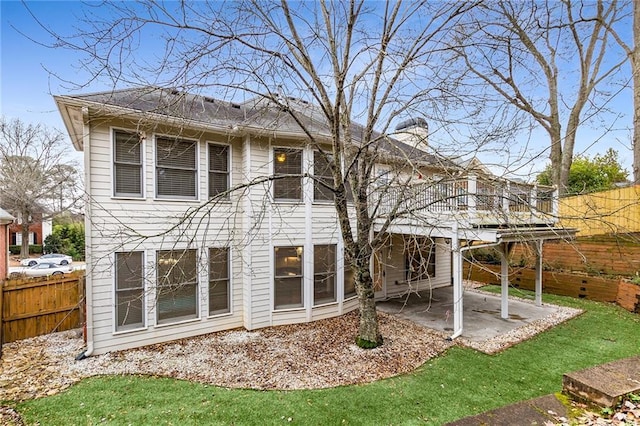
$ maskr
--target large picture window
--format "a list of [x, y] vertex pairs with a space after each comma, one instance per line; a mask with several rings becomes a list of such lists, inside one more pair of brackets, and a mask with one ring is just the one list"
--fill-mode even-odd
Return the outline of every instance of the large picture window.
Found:
[[142, 143], [138, 134], [134, 132], [128, 132], [116, 130], [113, 137], [113, 168], [114, 178], [113, 183], [115, 196], [132, 197], [143, 197], [142, 147]]
[[209, 144], [209, 199], [223, 194], [225, 199], [229, 198], [227, 191], [229, 188], [229, 146], [225, 145]]
[[432, 240], [425, 238], [415, 238], [411, 237], [406, 243], [405, 261], [406, 275], [406, 279], [408, 282], [428, 279], [435, 276], [435, 245]]
[[336, 302], [336, 245], [316, 245], [314, 248], [314, 305]]
[[115, 297], [116, 319], [116, 331], [122, 331], [144, 327], [145, 323], [144, 312], [144, 295], [143, 252], [137, 250], [137, 252], [115, 253]]
[[274, 148], [274, 173], [275, 179], [273, 184], [274, 196], [274, 200], [293, 200], [298, 201], [302, 200], [302, 165], [303, 151], [299, 149], [279, 148]]
[[334, 185], [333, 177], [330, 165], [327, 157], [318, 151], [314, 151], [314, 201], [329, 201], [333, 200], [333, 191], [330, 190]]
[[216, 315], [230, 312], [230, 300], [229, 259], [229, 252], [228, 248], [211, 248], [209, 251], [209, 315]]
[[156, 190], [158, 198], [178, 198], [197, 199], [197, 145], [195, 141], [173, 139], [158, 137], [156, 140]]
[[274, 289], [274, 309], [283, 309], [303, 307], [303, 247], [274, 247], [274, 259], [275, 265], [274, 272], [275, 276]]
[[157, 314], [158, 324], [164, 324], [198, 317], [197, 290], [197, 250], [166, 250], [157, 252]]

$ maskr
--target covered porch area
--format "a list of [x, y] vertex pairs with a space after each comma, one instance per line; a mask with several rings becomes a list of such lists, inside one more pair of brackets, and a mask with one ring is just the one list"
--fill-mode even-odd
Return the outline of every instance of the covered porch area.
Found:
[[[514, 298], [509, 299], [509, 314], [507, 318], [502, 318], [501, 305], [501, 296], [472, 288], [467, 285], [464, 290], [462, 308], [466, 326], [459, 337], [466, 345], [487, 353], [493, 353], [526, 339], [559, 323], [579, 314], [579, 310], [547, 304], [538, 307], [533, 300]], [[377, 303], [377, 307], [381, 311], [443, 333], [443, 338], [451, 337], [455, 328], [453, 314], [455, 302], [451, 286], [449, 286], [398, 297]]]
[[512, 228], [498, 228], [480, 229], [467, 232], [454, 229], [451, 246], [452, 255], [453, 321], [452, 339], [461, 336], [464, 330], [465, 303], [464, 294], [463, 271], [464, 252], [483, 247], [494, 247], [500, 253], [501, 261], [501, 288], [499, 312], [501, 320], [508, 320], [512, 317], [510, 313], [509, 282], [509, 255], [515, 243], [526, 243], [532, 247], [536, 256], [535, 268], [536, 272], [534, 306], [542, 309], [542, 292], [543, 288], [542, 275], [543, 253], [542, 248], [544, 241], [562, 239], [574, 239], [577, 230], [573, 229], [546, 227], [514, 227]]

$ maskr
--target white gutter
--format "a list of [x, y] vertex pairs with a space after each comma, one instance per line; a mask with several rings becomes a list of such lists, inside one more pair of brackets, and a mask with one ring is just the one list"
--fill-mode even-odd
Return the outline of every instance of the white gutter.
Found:
[[[76, 360], [80, 360], [92, 355], [94, 351], [93, 308], [92, 303], [93, 302], [92, 283], [90, 274], [92, 267], [92, 255], [91, 210], [91, 201], [89, 197], [86, 197], [85, 210], [85, 260], [90, 271], [85, 271], [85, 304], [86, 308], [85, 317], [87, 344], [87, 349], [82, 353], [76, 357]], [[83, 133], [82, 137], [84, 152], [85, 174], [85, 196], [90, 192], [91, 184], [90, 162], [91, 158], [90, 151], [90, 136], [89, 113], [88, 107], [82, 107], [83, 123]]]

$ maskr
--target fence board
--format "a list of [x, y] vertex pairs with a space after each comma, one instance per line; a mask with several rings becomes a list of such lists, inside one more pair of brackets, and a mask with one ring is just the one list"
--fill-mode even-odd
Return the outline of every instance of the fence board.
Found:
[[53, 332], [73, 329], [81, 326], [81, 310], [84, 299], [84, 277], [82, 273], [76, 273], [59, 278], [6, 280], [2, 288], [2, 313], [2, 341], [6, 343]]
[[[611, 279], [551, 271], [543, 271], [543, 291], [548, 293], [592, 300], [608, 302], [617, 302], [619, 279]], [[466, 274], [470, 279], [491, 284], [500, 285], [500, 279], [499, 275], [500, 265], [472, 265], [465, 263]], [[514, 287], [529, 290], [535, 290], [535, 270], [527, 268], [510, 268], [509, 275], [509, 281]]]

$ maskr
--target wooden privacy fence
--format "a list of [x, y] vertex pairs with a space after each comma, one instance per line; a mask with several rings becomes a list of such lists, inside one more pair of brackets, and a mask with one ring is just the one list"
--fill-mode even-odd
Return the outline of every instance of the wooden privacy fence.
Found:
[[[548, 293], [605, 302], [616, 303], [632, 312], [640, 313], [640, 286], [626, 282], [621, 279], [612, 279], [554, 271], [543, 271], [543, 291]], [[500, 285], [500, 265], [472, 264], [465, 262], [465, 278], [490, 284]], [[513, 287], [528, 290], [535, 290], [535, 270], [528, 268], [510, 268], [509, 275], [509, 282]]]
[[36, 336], [81, 327], [84, 320], [83, 316], [84, 294], [84, 271], [59, 277], [52, 277], [44, 279], [18, 279], [5, 281], [0, 295], [2, 324], [1, 341], [5, 343]]

